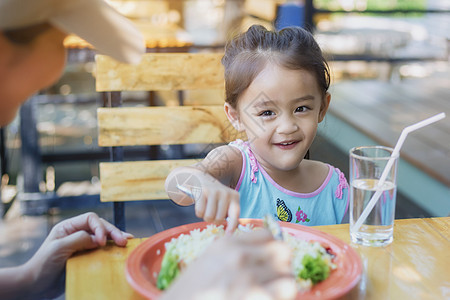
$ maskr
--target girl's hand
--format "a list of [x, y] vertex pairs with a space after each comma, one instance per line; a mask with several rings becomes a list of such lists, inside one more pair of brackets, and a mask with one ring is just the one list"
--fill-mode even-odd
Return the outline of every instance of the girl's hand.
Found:
[[222, 223], [228, 217], [227, 233], [233, 232], [238, 227], [238, 219], [240, 214], [239, 197], [239, 193], [231, 188], [236, 185], [241, 175], [241, 171], [243, 160], [242, 155], [238, 149], [232, 146], [226, 145], [215, 148], [209, 153], [205, 159], [191, 166], [185, 167], [178, 167], [171, 171], [165, 182], [165, 189], [170, 199], [179, 205], [185, 206], [190, 205], [195, 203], [195, 210], [197, 217], [202, 218], [208, 222]]
[[195, 208], [196, 216], [203, 219], [207, 222], [222, 223], [228, 216], [228, 224], [226, 228], [226, 233], [232, 233], [237, 228], [238, 224], [240, 211], [239, 198], [239, 194], [237, 191], [226, 186], [214, 179], [215, 180], [203, 180], [201, 188], [201, 192], [196, 195], [195, 204]]

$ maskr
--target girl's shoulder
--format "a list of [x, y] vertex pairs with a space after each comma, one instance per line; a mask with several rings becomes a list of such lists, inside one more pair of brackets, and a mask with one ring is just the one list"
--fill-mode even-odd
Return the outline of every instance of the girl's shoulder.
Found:
[[305, 160], [302, 162], [303, 166], [302, 166], [306, 172], [302, 174], [307, 174], [311, 178], [315, 178], [316, 184], [320, 184], [326, 181], [331, 179], [334, 174], [337, 179], [338, 183], [342, 183], [347, 181], [343, 172], [336, 167], [332, 165], [320, 161], [310, 160]]
[[242, 162], [242, 156], [240, 150], [235, 147], [228, 145], [223, 145], [213, 149], [209, 152], [205, 158], [205, 160], [214, 161], [212, 162], [231, 163], [236, 163], [236, 159], [240, 165]]
[[340, 169], [330, 164], [319, 161], [309, 160], [305, 160], [305, 170], [314, 177], [319, 179], [319, 178], [323, 179], [321, 181], [323, 182], [326, 178], [330, 178], [332, 175], [336, 174], [340, 181], [346, 180], [345, 175]]
[[328, 176], [330, 172], [333, 167], [330, 165], [320, 161], [305, 159], [302, 163], [303, 167], [307, 174], [310, 174], [311, 177], [316, 178], [320, 181], [323, 182]]
[[345, 189], [349, 187], [348, 182], [344, 173], [340, 169], [329, 164], [318, 161], [310, 161], [310, 167], [312, 172], [316, 172], [316, 178], [321, 178], [322, 184], [323, 185], [336, 190], [335, 191], [336, 197], [341, 198]]
[[299, 171], [297, 174], [292, 176], [286, 180], [291, 183], [284, 187], [290, 190], [301, 193], [311, 193], [315, 192], [320, 189], [329, 177], [330, 173], [330, 167], [329, 165], [319, 161], [309, 160], [304, 159], [301, 163]]

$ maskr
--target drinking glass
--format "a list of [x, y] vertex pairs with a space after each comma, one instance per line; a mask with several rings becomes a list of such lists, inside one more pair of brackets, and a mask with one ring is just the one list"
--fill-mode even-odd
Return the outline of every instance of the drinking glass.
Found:
[[[391, 156], [393, 149], [388, 147], [378, 146], [363, 146], [350, 149], [350, 233], [352, 242], [367, 246], [384, 246], [390, 244], [393, 240], [393, 229], [395, 214], [397, 183], [396, 181], [398, 156], [394, 158], [395, 160], [383, 185], [378, 187], [379, 180], [387, 163]], [[382, 188], [382, 192], [376, 204], [358, 230], [353, 226], [359, 218], [378, 188]]]

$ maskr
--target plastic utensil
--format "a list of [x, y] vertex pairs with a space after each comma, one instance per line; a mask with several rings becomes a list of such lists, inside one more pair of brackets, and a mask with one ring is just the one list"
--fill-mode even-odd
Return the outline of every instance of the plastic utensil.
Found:
[[268, 229], [272, 234], [275, 240], [283, 240], [283, 237], [281, 228], [278, 222], [270, 215], [266, 215], [263, 219], [263, 223], [264, 227]]
[[186, 187], [179, 184], [177, 184], [177, 188], [188, 196], [194, 200], [195, 200], [195, 198], [191, 190]]

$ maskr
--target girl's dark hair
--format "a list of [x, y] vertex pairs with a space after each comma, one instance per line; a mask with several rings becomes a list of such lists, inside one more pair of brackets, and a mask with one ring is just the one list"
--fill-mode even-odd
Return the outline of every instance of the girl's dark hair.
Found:
[[320, 48], [311, 33], [299, 27], [288, 27], [278, 31], [270, 31], [260, 25], [253, 25], [246, 32], [239, 35], [226, 44], [224, 57], [221, 59], [225, 69], [225, 78], [226, 100], [232, 107], [236, 108], [237, 104], [238, 98], [248, 87], [254, 79], [264, 68], [268, 61], [274, 62], [285, 68], [293, 70], [305, 70], [311, 72], [316, 78], [321, 91], [325, 96], [330, 84], [330, 73], [329, 68]]

